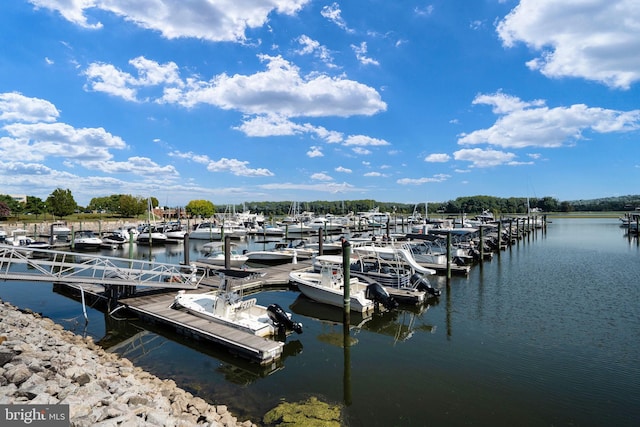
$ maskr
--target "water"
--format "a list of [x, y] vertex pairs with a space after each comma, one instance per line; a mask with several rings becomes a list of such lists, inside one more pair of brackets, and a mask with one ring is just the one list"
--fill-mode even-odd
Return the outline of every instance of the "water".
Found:
[[[283, 400], [294, 402], [315, 396], [328, 403], [345, 405], [346, 424], [353, 426], [420, 426], [424, 425], [473, 426], [567, 426], [636, 425], [640, 417], [640, 282], [640, 246], [626, 238], [616, 219], [554, 219], [547, 232], [540, 231], [472, 270], [468, 277], [453, 277], [448, 287], [443, 276], [431, 281], [443, 289], [443, 295], [428, 307], [376, 315], [349, 333], [355, 344], [344, 349], [342, 324], [330, 321], [342, 319], [340, 310], [320, 309], [292, 291], [266, 291], [257, 296], [261, 303], [276, 302], [294, 313], [295, 319], [304, 323], [305, 333], [288, 337], [284, 360], [262, 368], [231, 355], [135, 321], [113, 321], [97, 310], [89, 310], [89, 324], [85, 326], [79, 303], [50, 291], [50, 284], [0, 282], [0, 298], [45, 314], [76, 332], [90, 335], [107, 347], [132, 337], [139, 347], [123, 346], [116, 351], [158, 376], [175, 379], [180, 386], [216, 404], [227, 404], [239, 418], [259, 422], [263, 414]], [[134, 257], [179, 263], [184, 257], [183, 246], [153, 249], [141, 248]], [[190, 256], [195, 259], [203, 242], [192, 241]]]

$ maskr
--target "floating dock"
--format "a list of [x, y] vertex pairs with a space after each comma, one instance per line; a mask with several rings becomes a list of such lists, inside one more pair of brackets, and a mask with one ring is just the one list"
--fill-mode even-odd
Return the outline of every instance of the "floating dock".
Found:
[[[177, 290], [146, 290], [129, 297], [119, 298], [118, 309], [126, 309], [138, 316], [141, 320], [170, 329], [183, 336], [198, 341], [225, 347], [232, 353], [264, 366], [274, 362], [282, 357], [285, 342], [260, 337], [233, 327], [217, 323], [171, 307]], [[216, 274], [223, 274], [235, 280], [232, 289], [245, 294], [255, 292], [268, 287], [289, 287], [289, 272], [294, 269], [309, 267], [312, 264], [308, 261], [297, 264], [292, 263], [269, 267], [265, 269], [227, 270], [206, 264], [201, 265], [216, 275], [203, 278], [200, 282], [200, 288], [189, 292], [204, 292], [220, 286], [220, 277]], [[104, 286], [93, 283], [68, 283], [58, 282], [53, 285], [64, 293], [70, 293], [76, 298], [89, 301], [101, 300], [107, 303], [108, 299]]]

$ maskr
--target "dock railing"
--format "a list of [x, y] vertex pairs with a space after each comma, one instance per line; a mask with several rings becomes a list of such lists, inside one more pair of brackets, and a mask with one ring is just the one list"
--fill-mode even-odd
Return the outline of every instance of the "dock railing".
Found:
[[150, 261], [111, 257], [81, 253], [8, 246], [0, 246], [0, 279], [13, 280], [78, 283], [93, 283], [105, 285], [118, 286], [122, 285], [181, 289], [196, 289], [203, 276], [193, 264], [189, 266], [161, 263]]

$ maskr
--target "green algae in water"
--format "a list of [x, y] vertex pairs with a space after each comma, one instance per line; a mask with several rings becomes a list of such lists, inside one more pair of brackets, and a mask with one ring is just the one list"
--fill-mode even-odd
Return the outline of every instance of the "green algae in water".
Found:
[[303, 426], [308, 427], [341, 427], [341, 408], [337, 405], [330, 405], [327, 403], [319, 401], [316, 397], [312, 397], [304, 402], [292, 403], [284, 402], [268, 412], [263, 418], [263, 422], [268, 426], [289, 427]]

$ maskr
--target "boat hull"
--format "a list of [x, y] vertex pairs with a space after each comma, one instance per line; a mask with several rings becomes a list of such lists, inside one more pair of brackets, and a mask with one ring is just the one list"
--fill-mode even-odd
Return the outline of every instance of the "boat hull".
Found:
[[[344, 303], [344, 289], [342, 286], [334, 287], [323, 286], [321, 283], [321, 274], [309, 272], [291, 272], [290, 277], [297, 285], [300, 292], [309, 298], [318, 302], [338, 307], [343, 307]], [[366, 286], [357, 281], [352, 279], [351, 283], [350, 302], [350, 310], [358, 312], [367, 312], [374, 309], [374, 302], [365, 298], [364, 293]]]

